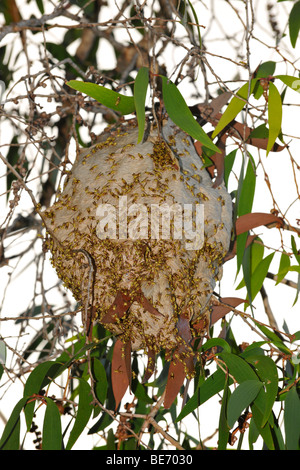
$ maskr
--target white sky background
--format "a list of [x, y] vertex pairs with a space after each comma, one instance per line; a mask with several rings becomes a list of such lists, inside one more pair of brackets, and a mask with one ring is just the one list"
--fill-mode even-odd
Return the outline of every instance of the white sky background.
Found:
[[[223, 0], [214, 0], [213, 4], [219, 24], [215, 21], [209, 28], [210, 10], [205, 8], [205, 2], [193, 1], [200, 25], [205, 25], [206, 29], [201, 28], [208, 51], [219, 57], [207, 56], [210, 64], [216, 74], [224, 81], [234, 79], [238, 69], [242, 79], [248, 80], [248, 70], [235, 65], [231, 60], [236, 60], [236, 52], [229, 44], [240, 44], [240, 61], [246, 61], [246, 52], [242, 26], [235, 13], [228, 3]], [[1, 317], [16, 317], [27, 308], [34, 296], [32, 281], [36, 275], [36, 265], [26, 266], [31, 259], [31, 255], [23, 258], [15, 270], [15, 261], [0, 269], [0, 302], [4, 299], [1, 310]], [[297, 198], [290, 160], [287, 152], [270, 153], [267, 158], [262, 150], [261, 156], [279, 207], [285, 212], [291, 225], [296, 225], [296, 219], [300, 217], [299, 202], [289, 206]], [[296, 291], [286, 286], [275, 286], [274, 281], [268, 279], [265, 284], [271, 307], [280, 329], [286, 323], [291, 333], [300, 330], [299, 306], [292, 307]], [[292, 139], [290, 144], [291, 154], [299, 161], [299, 144], [300, 100], [298, 94], [291, 90], [287, 92], [285, 102], [297, 105], [283, 107], [283, 132], [296, 138]], [[219, 406], [214, 398], [200, 408], [200, 423], [202, 439], [212, 434], [218, 426]], [[274, 38], [270, 37], [266, 9], [267, 1], [254, 1], [256, 21], [254, 35], [269, 46], [275, 46]], [[220, 290], [222, 296], [246, 298], [245, 290], [236, 290], [237, 282], [235, 283], [236, 259], [225, 264]], [[252, 72], [259, 64], [268, 60], [281, 61], [278, 53], [255, 39], [251, 39], [250, 46], [251, 53], [250, 62]], [[273, 205], [259, 168], [253, 212], [269, 212]], [[0, 411], [7, 417], [11, 414], [12, 408], [21, 397], [23, 392], [22, 385], [18, 381], [9, 389], [9, 393], [2, 397], [3, 393], [0, 389], [1, 406]], [[232, 324], [232, 329], [238, 344], [244, 341], [251, 342], [258, 339], [240, 319], [235, 317]], [[277, 229], [258, 228], [255, 233], [261, 234], [264, 242], [272, 248], [282, 249]], [[286, 27], [287, 13], [291, 8], [291, 2], [282, 2], [277, 5], [274, 0], [274, 12], [281, 31]], [[115, 63], [108, 42], [103, 40], [99, 55], [103, 68], [115, 67]], [[299, 57], [300, 39], [294, 51], [287, 37], [279, 46], [283, 54], [293, 62]], [[0, 216], [2, 221], [6, 214], [5, 177], [0, 179]], [[184, 51], [177, 49], [175, 53], [167, 48], [165, 52], [166, 63], [178, 64], [182, 58]], [[44, 282], [46, 287], [52, 287], [56, 281], [56, 276], [50, 265], [46, 263], [44, 271]], [[179, 88], [189, 105], [200, 100], [189, 97], [194, 91], [185, 79]], [[22, 190], [22, 197], [16, 213], [25, 213], [33, 207], [28, 195]], [[0, 144], [4, 145], [10, 142], [12, 134], [9, 126], [4, 125], [2, 120], [0, 131]], [[258, 295], [254, 303], [258, 320], [268, 323], [260, 297]], [[12, 322], [0, 322], [0, 334], [5, 338], [15, 334]], [[276, 67], [276, 74], [280, 73], [294, 75], [293, 67], [283, 61]], [[29, 8], [24, 0], [16, 1], [24, 18], [29, 18]], [[91, 447], [91, 436], [86, 440], [82, 436], [73, 449]], [[194, 419], [186, 420], [190, 434], [193, 427], [196, 440], [198, 437], [198, 425]], [[231, 2], [245, 20], [244, 3], [236, 0]], [[279, 256], [274, 258], [269, 270], [276, 274], [278, 270]], [[103, 8], [100, 21], [113, 17], [110, 10]], [[228, 82], [228, 87], [233, 90], [238, 88], [243, 83]], [[55, 42], [57, 31], [48, 33], [47, 40]], [[128, 39], [127, 32], [120, 28], [117, 37]], [[52, 12], [52, 5], [45, 1], [45, 13]], [[74, 42], [67, 51], [71, 53], [75, 51], [78, 44]], [[290, 246], [291, 231], [285, 235], [286, 244]], [[197, 87], [201, 92], [203, 88], [200, 72]], [[36, 34], [32, 40], [38, 44], [41, 39], [41, 34]], [[21, 66], [15, 77], [21, 77], [25, 73]], [[3, 43], [8, 44], [14, 36], [7, 35]], [[252, 147], [248, 148], [256, 160], [257, 151]], [[233, 39], [224, 43], [224, 32]], [[215, 446], [217, 436], [206, 444]], [[0, 162], [0, 176], [6, 173]], [[296, 281], [296, 276], [289, 273], [287, 277]], [[12, 336], [10, 344], [14, 347], [16, 339]], [[15, 253], [23, 246], [23, 240], [21, 245], [15, 247]], [[61, 21], [66, 25], [69, 21], [64, 17]], [[6, 284], [12, 274], [13, 282]], [[30, 448], [30, 437], [25, 441]], [[176, 439], [176, 432], [169, 431]], [[235, 188], [233, 177], [231, 189]], [[20, 341], [28, 342], [26, 336]], [[3, 425], [0, 419], [0, 434]], [[0, 149], [5, 155], [5, 147]], [[36, 54], [36, 50], [32, 49], [32, 54]], [[220, 59], [224, 55], [228, 60]], [[218, 326], [214, 334], [218, 335]], [[35, 182], [30, 187], [34, 188]]]

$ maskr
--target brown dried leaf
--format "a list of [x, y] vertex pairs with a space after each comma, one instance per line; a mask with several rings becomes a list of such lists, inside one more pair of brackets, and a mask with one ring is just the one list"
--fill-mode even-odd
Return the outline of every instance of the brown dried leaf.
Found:
[[116, 318], [121, 318], [124, 314], [129, 308], [133, 301], [129, 293], [120, 291], [117, 294], [115, 299], [113, 303], [101, 320], [102, 323], [116, 323]]
[[164, 406], [166, 409], [170, 407], [178, 394], [186, 376], [185, 368], [183, 363], [178, 359], [172, 359], [170, 364], [168, 376], [164, 401]]
[[111, 371], [112, 388], [116, 404], [115, 409], [117, 409], [127, 389], [131, 383], [131, 346], [130, 342], [123, 343], [123, 342], [119, 337], [116, 341], [113, 352]]
[[163, 314], [158, 311], [150, 302], [145, 296], [144, 294], [140, 293], [136, 299], [143, 307], [144, 309], [150, 313], [155, 314], [153, 315], [163, 316]]
[[283, 225], [283, 219], [270, 213], [250, 213], [240, 216], [236, 221], [236, 234], [238, 235], [256, 227], [263, 225], [268, 226], [266, 225], [273, 224], [278, 224]]
[[215, 305], [212, 306], [211, 322], [211, 326], [212, 325], [222, 318], [234, 308], [238, 306], [239, 304], [247, 302], [245, 299], [238, 298], [234, 297], [228, 297], [224, 298], [220, 298], [220, 302], [221, 302], [228, 305], [223, 305], [219, 304]]

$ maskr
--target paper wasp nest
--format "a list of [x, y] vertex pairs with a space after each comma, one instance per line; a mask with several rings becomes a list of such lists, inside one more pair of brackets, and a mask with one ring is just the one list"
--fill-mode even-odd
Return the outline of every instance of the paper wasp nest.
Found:
[[[181, 355], [186, 355], [189, 348], [187, 344], [191, 338], [205, 333], [209, 324], [210, 300], [216, 282], [221, 276], [221, 265], [229, 247], [232, 223], [231, 199], [223, 184], [214, 189], [212, 181], [193, 145], [192, 140], [169, 120], [165, 122], [161, 132], [149, 125], [144, 142], [137, 144], [138, 130], [136, 121], [125, 122], [114, 130], [105, 130], [96, 145], [80, 152], [66, 180], [63, 190], [55, 204], [45, 212], [46, 224], [50, 234], [47, 242], [52, 254], [52, 263], [65, 285], [82, 304], [84, 325], [89, 322], [87, 315], [104, 324], [107, 329], [118, 335], [125, 343], [130, 341], [133, 351], [142, 348], [155, 353], [163, 349], [170, 351], [182, 344]], [[160, 211], [172, 206], [175, 211], [170, 218], [170, 235], [167, 228], [168, 211], [160, 218]], [[185, 214], [193, 208], [193, 224]], [[195, 215], [198, 204], [198, 220]]]

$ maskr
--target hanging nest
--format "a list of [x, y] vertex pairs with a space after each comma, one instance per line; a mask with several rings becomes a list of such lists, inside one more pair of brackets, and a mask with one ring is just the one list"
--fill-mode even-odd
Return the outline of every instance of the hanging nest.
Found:
[[[117, 405], [130, 381], [130, 350], [145, 350], [149, 358], [144, 380], [148, 380], [154, 369], [155, 355], [163, 349], [171, 361], [168, 385], [173, 391], [165, 401], [165, 407], [170, 405], [185, 377], [192, 377], [194, 368], [193, 338], [204, 336], [209, 326], [211, 297], [217, 280], [221, 279], [223, 259], [229, 248], [232, 225], [232, 208], [231, 199], [223, 183], [215, 187], [198, 154], [190, 137], [178, 128], [169, 120], [165, 120], [160, 131], [149, 123], [143, 142], [138, 144], [138, 129], [136, 120], [121, 123], [118, 127], [106, 129], [101, 135], [97, 144], [80, 152], [67, 178], [62, 192], [55, 203], [44, 213], [46, 226], [48, 230], [47, 247], [52, 252], [52, 263], [65, 285], [82, 305], [83, 321], [88, 337], [95, 321], [100, 322], [117, 337], [113, 359], [112, 371], [123, 371], [123, 389], [120, 374], [115, 395]], [[155, 205], [160, 207], [164, 204], [181, 206], [201, 204], [204, 209], [204, 216], [199, 238], [201, 242], [193, 245], [191, 237], [183, 230], [181, 238], [175, 237], [174, 224], [170, 223], [170, 234], [164, 235], [160, 226], [159, 236], [152, 236], [153, 222], [159, 220], [149, 211]], [[99, 227], [99, 207], [105, 204], [116, 209], [111, 221], [104, 227], [107, 232], [102, 237]], [[148, 210], [148, 228], [141, 225], [141, 205]], [[124, 237], [124, 219], [126, 215], [128, 232]], [[171, 380], [179, 380], [176, 386], [169, 386]], [[120, 210], [120, 201], [126, 201], [126, 212], [124, 204]]]

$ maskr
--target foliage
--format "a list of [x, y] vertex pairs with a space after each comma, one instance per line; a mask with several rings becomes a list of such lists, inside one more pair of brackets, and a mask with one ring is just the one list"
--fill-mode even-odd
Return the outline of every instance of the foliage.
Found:
[[[0, 109], [0, 117], [3, 128], [0, 156], [2, 164], [1, 266], [3, 290], [0, 347], [1, 404], [19, 381], [23, 391], [16, 394], [8, 416], [3, 406], [0, 416], [6, 421], [1, 432], [0, 448], [9, 450], [26, 448], [32, 445], [45, 450], [74, 449], [84, 436], [89, 448], [102, 450], [191, 449], [262, 448], [272, 450], [300, 450], [300, 351], [300, 328], [289, 329], [290, 312], [299, 310], [300, 272], [299, 233], [299, 159], [294, 156], [299, 137], [294, 135], [292, 105], [297, 104], [300, 72], [294, 55], [300, 28], [299, 2], [279, 0], [272, 6], [248, 0], [244, 2], [225, 2], [228, 20], [220, 17], [209, 1], [206, 10], [201, 2], [160, 0], [153, 2], [111, 2], [75, 0], [53, 3], [46, 0], [5, 1], [0, 4], [2, 23], [0, 34], [1, 79], [5, 86]], [[113, 353], [119, 342], [99, 324], [94, 325], [91, 340], [84, 333], [79, 319], [81, 310], [53, 273], [48, 257], [43, 251], [42, 209], [48, 208], [59, 192], [77, 151], [94, 143], [105, 126], [121, 119], [136, 117], [139, 127], [139, 143], [145, 138], [145, 117], [156, 118], [164, 110], [195, 142], [195, 146], [216, 185], [224, 180], [234, 202], [232, 243], [224, 264], [224, 279], [216, 292], [207, 336], [193, 345], [199, 354], [195, 378], [184, 383], [169, 409], [162, 407], [170, 364], [162, 352], [158, 359], [159, 366], [150, 381], [143, 381], [145, 369], [143, 351], [135, 352], [132, 358], [132, 376], [115, 395]], [[198, 433], [199, 417], [203, 408], [214, 400], [219, 404], [214, 442], [209, 442], [209, 417], [205, 423], [205, 429]], [[209, 25], [217, 25], [233, 55], [220, 56], [209, 36]], [[277, 290], [284, 298], [284, 315], [279, 328], [268, 299], [276, 299]], [[243, 45], [227, 34], [231, 27], [231, 14], [243, 28]], [[269, 29], [268, 40], [262, 37], [255, 11], [264, 12]], [[269, 172], [284, 173], [289, 165], [288, 189], [277, 179], [272, 186]], [[24, 272], [29, 286], [18, 305], [18, 278]], [[262, 61], [250, 51], [254, 41], [261, 43], [265, 54]], [[5, 302], [11, 288], [12, 303], [8, 308]], [[276, 202], [286, 192], [289, 202]], [[108, 48], [110, 56], [103, 59], [103, 47]], [[178, 58], [172, 64], [170, 57], [178, 51]], [[130, 393], [124, 394], [131, 379]]]

